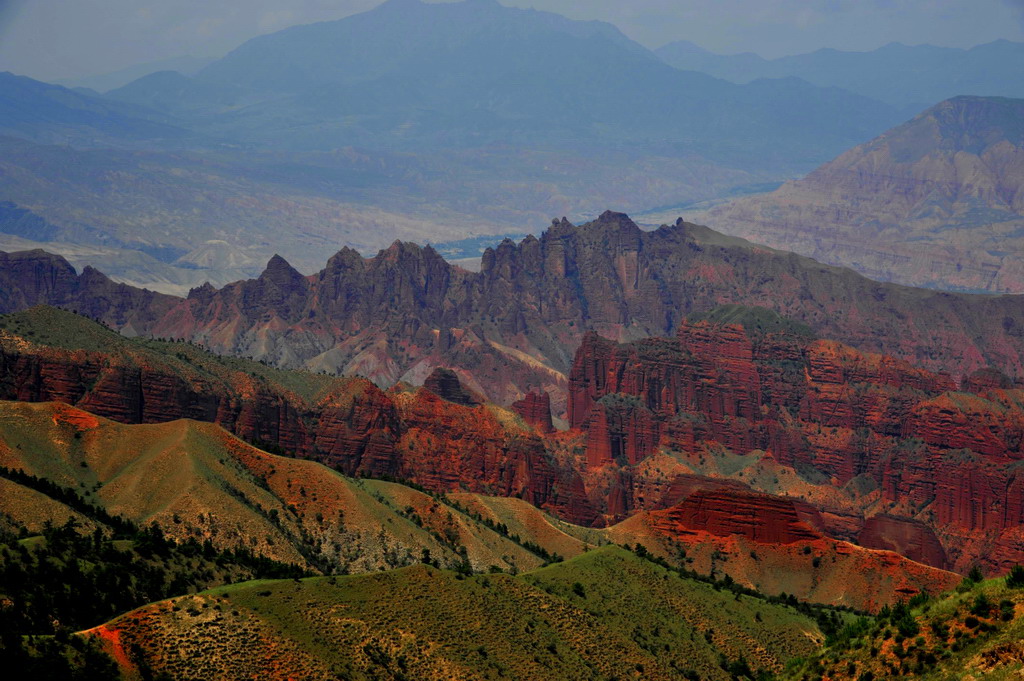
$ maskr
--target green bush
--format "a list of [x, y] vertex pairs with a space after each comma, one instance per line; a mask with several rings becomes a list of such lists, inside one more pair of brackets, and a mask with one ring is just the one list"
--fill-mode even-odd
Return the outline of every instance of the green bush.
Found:
[[971, 614], [981, 617], [988, 617], [992, 607], [990, 602], [984, 594], [978, 594], [975, 598], [974, 602], [970, 610]]

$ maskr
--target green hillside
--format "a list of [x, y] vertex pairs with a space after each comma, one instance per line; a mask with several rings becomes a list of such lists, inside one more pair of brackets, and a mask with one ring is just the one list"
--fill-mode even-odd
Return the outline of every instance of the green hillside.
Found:
[[201, 543], [193, 539], [179, 543], [167, 540], [157, 526], [142, 528], [121, 518], [114, 518], [98, 507], [72, 497], [69, 491], [3, 468], [4, 480], [17, 480], [28, 488], [62, 498], [96, 529], [91, 532], [75, 517], [59, 527], [46, 522], [39, 536], [6, 516], [0, 534], [0, 667], [12, 678], [99, 679], [115, 677], [114, 662], [93, 645], [69, 634], [155, 600], [243, 580], [308, 576], [307, 570], [259, 557], [244, 549], [219, 551], [209, 541]]
[[107, 513], [143, 525], [155, 523], [175, 541], [210, 541], [218, 550], [242, 549], [324, 574], [344, 574], [406, 566], [426, 559], [441, 567], [525, 571], [541, 566], [558, 548], [543, 549], [546, 538], [515, 541], [445, 502], [444, 498], [395, 483], [352, 479], [316, 462], [271, 455], [237, 439], [216, 425], [186, 420], [155, 424], [123, 425], [59, 403], [0, 402], [0, 467], [39, 478], [62, 493], [0, 472], [0, 514], [38, 534], [47, 522], [62, 524], [73, 517], [90, 533], [101, 523], [81, 513], [79, 501], [95, 505]]
[[805, 324], [785, 317], [774, 311], [764, 307], [733, 304], [725, 304], [706, 311], [689, 314], [687, 320], [692, 323], [705, 321], [713, 325], [742, 325], [749, 336], [760, 337], [769, 334], [784, 334], [809, 337], [813, 338], [815, 334], [811, 328]]
[[119, 660], [179, 679], [246, 678], [361, 679], [698, 679], [732, 679], [748, 672], [779, 670], [788, 658], [813, 652], [822, 636], [814, 621], [785, 606], [733, 594], [694, 582], [617, 547], [603, 547], [556, 565], [516, 577], [505, 574], [466, 576], [421, 565], [378, 574], [245, 583], [158, 603], [127, 615], [93, 631]]

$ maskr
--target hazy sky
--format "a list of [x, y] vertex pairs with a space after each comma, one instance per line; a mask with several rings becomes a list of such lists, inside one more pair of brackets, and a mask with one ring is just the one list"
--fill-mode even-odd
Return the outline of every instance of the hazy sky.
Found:
[[[637, 41], [651, 47], [684, 38], [721, 53], [752, 51], [769, 58], [827, 47], [850, 50], [870, 50], [890, 42], [967, 47], [1001, 38], [1024, 41], [1024, 0], [502, 0], [502, 4], [550, 10], [578, 19], [597, 19], [611, 22]], [[0, 71], [7, 70], [45, 80], [85, 76], [112, 71], [136, 64], [183, 55], [221, 55], [251, 37], [291, 25], [338, 18], [376, 6], [378, 0], [0, 0]]]

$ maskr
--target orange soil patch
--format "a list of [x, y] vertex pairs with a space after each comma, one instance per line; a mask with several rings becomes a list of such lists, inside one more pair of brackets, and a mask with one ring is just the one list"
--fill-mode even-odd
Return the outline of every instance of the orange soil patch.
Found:
[[55, 425], [68, 424], [79, 430], [88, 430], [96, 428], [100, 425], [98, 418], [89, 413], [62, 403], [55, 403], [53, 410], [53, 421]]
[[122, 671], [126, 671], [134, 668], [121, 641], [121, 631], [105, 624], [83, 632], [84, 635], [92, 635], [99, 638], [103, 647], [114, 659]]

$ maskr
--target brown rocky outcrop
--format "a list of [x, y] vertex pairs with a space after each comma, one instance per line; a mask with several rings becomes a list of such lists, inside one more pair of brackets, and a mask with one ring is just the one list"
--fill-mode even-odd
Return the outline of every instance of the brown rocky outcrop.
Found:
[[403, 432], [397, 446], [399, 454], [399, 477], [413, 481], [435, 490], [461, 489], [499, 496], [514, 496], [551, 511], [573, 522], [590, 525], [598, 516], [587, 498], [582, 480], [572, 468], [555, 466], [547, 455], [544, 442], [538, 434], [509, 431], [489, 408], [483, 405], [464, 405], [445, 400], [425, 388], [410, 392], [394, 393]]
[[500, 496], [517, 496], [580, 524], [594, 523], [597, 515], [573, 469], [552, 461], [540, 434], [508, 429], [487, 406], [461, 399], [467, 395], [457, 381], [432, 381], [441, 392], [462, 402], [445, 399], [426, 389], [386, 392], [363, 378], [329, 378], [297, 373], [283, 376], [254, 362], [221, 359], [181, 343], [136, 344], [70, 313], [41, 309], [30, 312], [40, 337], [61, 332], [105, 350], [76, 350], [39, 345], [0, 329], [0, 399], [27, 401], [60, 401], [123, 423], [154, 423], [186, 418], [215, 423], [242, 438], [267, 449], [315, 459], [349, 474], [410, 480], [439, 492], [464, 489]]
[[914, 561], [889, 550], [873, 550], [824, 536], [801, 519], [791, 499], [722, 488], [715, 491], [698, 491], [676, 506], [663, 510], [642, 512], [609, 530], [621, 540], [643, 536], [647, 548], [670, 560], [683, 555], [690, 569], [721, 577], [726, 575], [740, 584], [771, 594], [799, 594], [801, 598], [850, 606], [867, 611], [876, 611], [884, 605], [907, 599], [921, 592], [936, 593], [952, 588], [960, 579], [957, 575]]
[[1006, 389], [1014, 388], [1014, 381], [1008, 376], [997, 369], [990, 367], [986, 367], [977, 370], [968, 375], [963, 377], [961, 384], [961, 390], [965, 392], [974, 393], [981, 393], [989, 390]]
[[472, 394], [463, 387], [456, 373], [449, 369], [438, 367], [424, 380], [423, 387], [445, 400], [463, 405], [472, 405], [480, 403]]

